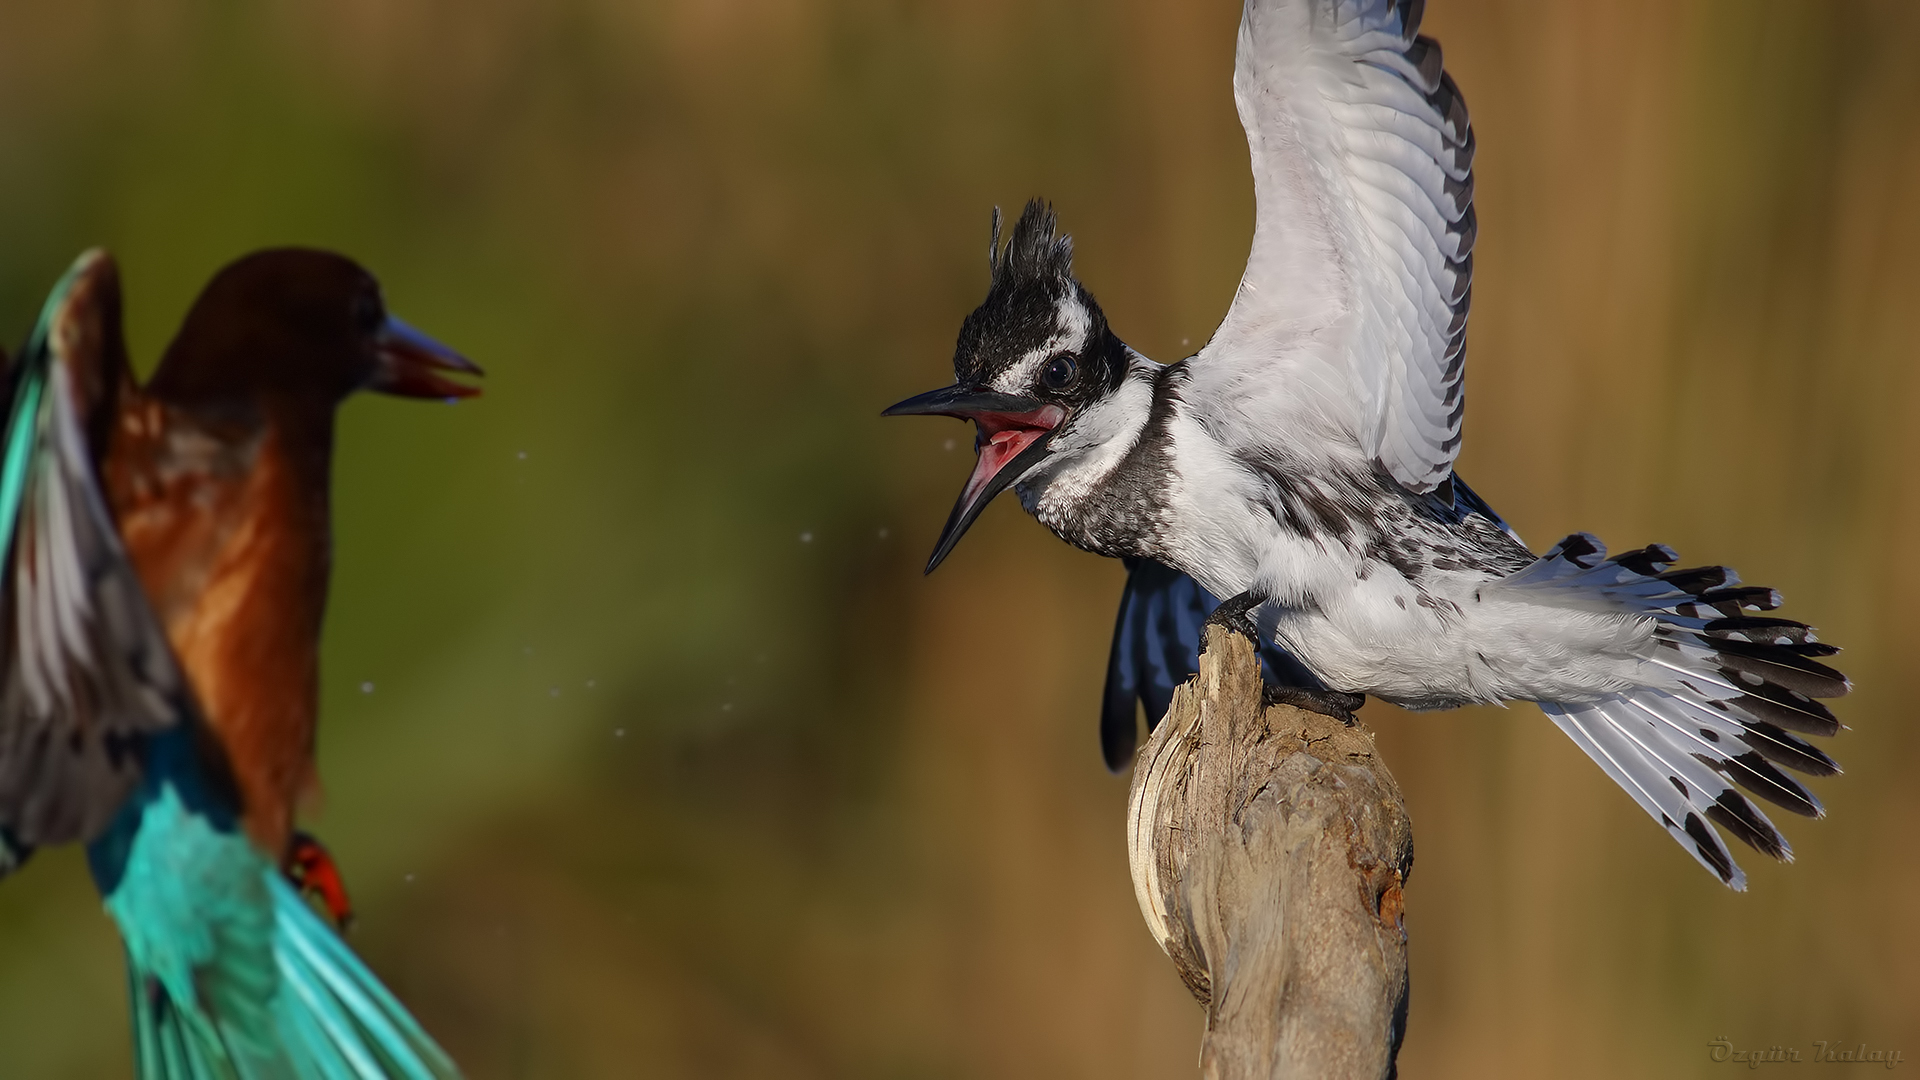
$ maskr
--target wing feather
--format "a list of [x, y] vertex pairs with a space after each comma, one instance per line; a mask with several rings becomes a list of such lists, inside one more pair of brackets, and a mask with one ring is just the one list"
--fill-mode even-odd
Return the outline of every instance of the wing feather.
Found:
[[108, 431], [116, 392], [127, 375], [120, 341], [117, 275], [105, 254], [89, 252], [57, 287], [16, 368], [0, 489], [0, 642], [0, 827], [29, 847], [94, 838], [141, 777], [140, 736], [179, 724], [192, 707], [183, 678], [126, 553], [97, 479], [98, 438]]
[[1463, 99], [1445, 69], [1439, 45], [1417, 34], [1421, 4], [1404, 0], [1246, 0], [1238, 44], [1234, 94], [1248, 138], [1256, 191], [1256, 231], [1245, 274], [1228, 315], [1208, 345], [1193, 360], [1187, 397], [1208, 413], [1216, 432], [1237, 450], [1299, 452], [1286, 441], [1343, 434], [1403, 486], [1416, 493], [1436, 490], [1452, 472], [1463, 418], [1464, 339], [1477, 223], [1473, 210], [1473, 134]]

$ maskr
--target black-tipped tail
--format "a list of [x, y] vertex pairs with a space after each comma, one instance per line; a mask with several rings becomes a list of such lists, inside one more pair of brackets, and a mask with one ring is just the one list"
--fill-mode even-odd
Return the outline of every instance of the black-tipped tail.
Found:
[[1837, 653], [1800, 622], [1752, 614], [1777, 608], [1781, 597], [1772, 589], [1743, 586], [1729, 567], [1674, 568], [1677, 556], [1660, 544], [1608, 558], [1604, 546], [1587, 534], [1574, 534], [1504, 584], [1578, 594], [1580, 601], [1602, 600], [1656, 620], [1653, 650], [1647, 660], [1657, 674], [1646, 689], [1587, 703], [1542, 703], [1543, 710], [1693, 856], [1730, 887], [1743, 890], [1746, 879], [1710, 821], [1759, 851], [1782, 861], [1793, 857], [1785, 837], [1745, 795], [1749, 794], [1802, 816], [1819, 817], [1824, 811], [1817, 797], [1782, 767], [1810, 776], [1834, 775], [1839, 765], [1800, 735], [1832, 736], [1841, 724], [1820, 699], [1843, 696], [1852, 688], [1844, 675], [1816, 659]]

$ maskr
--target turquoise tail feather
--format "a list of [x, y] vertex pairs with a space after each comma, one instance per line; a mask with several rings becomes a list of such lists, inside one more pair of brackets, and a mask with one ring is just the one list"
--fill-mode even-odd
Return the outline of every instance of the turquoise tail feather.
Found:
[[460, 1075], [452, 1062], [264, 854], [256, 848], [199, 778], [184, 732], [159, 736], [150, 745], [148, 778], [110, 830], [88, 850], [97, 881], [127, 946], [137, 1074], [143, 1080], [441, 1080]]
[[149, 981], [129, 958], [130, 1009], [133, 1019], [136, 1074], [140, 1078], [164, 1077], [176, 1080], [232, 1080], [240, 1075], [216, 1034], [209, 1031], [191, 1015], [182, 1015], [164, 994], [155, 993]]
[[274, 948], [282, 985], [275, 1018], [285, 1047], [303, 1047], [306, 1053], [293, 1055], [296, 1061], [313, 1063], [314, 1069], [301, 1075], [330, 1080], [337, 1078], [391, 1077], [409, 1080], [438, 1080], [459, 1075], [452, 1061], [277, 870], [268, 879], [275, 906]]

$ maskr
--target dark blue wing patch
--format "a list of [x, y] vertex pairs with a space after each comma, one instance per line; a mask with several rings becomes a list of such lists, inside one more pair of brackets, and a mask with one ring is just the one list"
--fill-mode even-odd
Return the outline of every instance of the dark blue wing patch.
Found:
[[1466, 523], [1471, 516], [1478, 515], [1485, 518], [1523, 548], [1524, 544], [1513, 529], [1480, 497], [1456, 474], [1449, 478], [1451, 501], [1438, 499], [1438, 492], [1427, 504], [1439, 519], [1457, 525]]
[[[1138, 743], [1137, 710], [1143, 705], [1150, 733], [1169, 709], [1175, 688], [1197, 673], [1204, 621], [1221, 602], [1188, 576], [1152, 560], [1127, 558], [1129, 575], [1121, 600], [1110, 656], [1101, 717], [1101, 744], [1107, 767], [1118, 773], [1129, 766]], [[1323, 685], [1288, 652], [1269, 642], [1260, 646], [1262, 673], [1268, 684], [1324, 689]]]

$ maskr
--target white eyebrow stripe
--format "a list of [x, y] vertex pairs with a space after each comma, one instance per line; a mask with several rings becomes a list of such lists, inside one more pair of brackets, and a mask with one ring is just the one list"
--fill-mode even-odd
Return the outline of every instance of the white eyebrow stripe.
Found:
[[1060, 333], [1068, 335], [1077, 342], [1076, 351], [1084, 347], [1091, 328], [1091, 314], [1077, 296], [1069, 296], [1057, 310], [1056, 324]]
[[1057, 308], [1056, 317], [1057, 330], [1044, 345], [1028, 352], [993, 380], [991, 385], [1002, 393], [1019, 394], [1030, 390], [1037, 380], [1040, 367], [1050, 359], [1063, 353], [1082, 354], [1087, 346], [1092, 324], [1090, 312], [1077, 297], [1070, 297]]
[[1040, 366], [1052, 358], [1066, 351], [1067, 339], [1062, 335], [1055, 335], [1043, 346], [1027, 353], [993, 381], [994, 388], [1004, 393], [1021, 394], [1031, 389], [1037, 379]]

